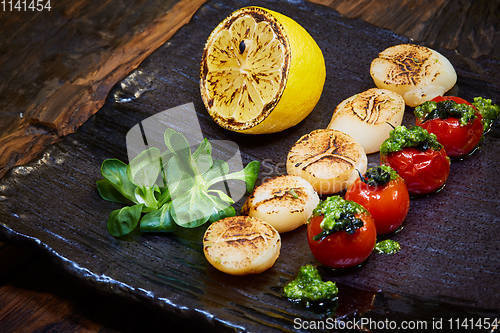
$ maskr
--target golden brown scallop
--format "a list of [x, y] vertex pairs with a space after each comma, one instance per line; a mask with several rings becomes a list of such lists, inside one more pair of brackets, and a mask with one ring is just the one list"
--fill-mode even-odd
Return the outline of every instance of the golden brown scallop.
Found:
[[312, 212], [319, 202], [319, 197], [313, 188], [311, 184], [301, 177], [289, 175], [283, 175], [268, 180], [256, 188], [243, 207], [242, 213], [253, 217], [262, 219], [275, 227], [277, 231], [281, 233], [293, 230], [306, 223]]
[[379, 56], [373, 60], [371, 64], [370, 73], [377, 87], [391, 90], [401, 95], [404, 99], [407, 105], [414, 107], [437, 96], [442, 95], [453, 87], [457, 80], [457, 75], [451, 63], [443, 55], [429, 48], [412, 44], [402, 44], [390, 47], [379, 53]]
[[242, 275], [256, 273], [260, 273], [271, 267], [279, 256], [281, 244], [281, 240], [279, 234], [276, 229], [269, 224], [261, 220], [247, 216], [236, 216], [222, 219], [209, 226], [205, 233], [203, 240], [203, 248], [206, 259], [217, 269], [223, 272], [234, 275]]
[[380, 147], [384, 140], [388, 138], [389, 134], [392, 129], [391, 125], [395, 127], [401, 125], [405, 108], [405, 103], [401, 95], [386, 89], [381, 89], [373, 88], [350, 97], [339, 104], [336, 108], [329, 123], [328, 128], [341, 131], [351, 136], [354, 140], [362, 145], [367, 154], [378, 152]]
[[348, 135], [342, 132], [330, 129], [319, 129], [303, 136], [292, 146], [288, 155], [287, 162], [287, 170], [288, 174], [299, 176], [308, 181], [313, 187], [318, 194], [332, 194], [343, 190], [355, 181], [358, 176], [357, 170], [363, 174], [366, 170], [367, 164], [367, 158], [363, 148], [360, 144], [356, 142]]

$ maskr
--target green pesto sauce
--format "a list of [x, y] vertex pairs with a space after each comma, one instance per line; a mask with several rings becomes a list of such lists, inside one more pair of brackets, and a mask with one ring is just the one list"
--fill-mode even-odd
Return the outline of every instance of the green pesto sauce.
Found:
[[314, 237], [314, 240], [322, 240], [331, 234], [339, 231], [343, 231], [352, 234], [359, 228], [363, 226], [363, 221], [355, 216], [356, 215], [366, 211], [361, 205], [352, 201], [345, 200], [339, 196], [331, 196], [319, 203], [317, 207], [313, 211], [313, 216], [323, 216], [323, 219], [320, 225], [323, 231]]
[[409, 129], [404, 126], [398, 126], [390, 132], [390, 136], [381, 144], [380, 151], [382, 154], [386, 154], [399, 151], [405, 148], [409, 148], [411, 147], [424, 150], [431, 148], [435, 150], [439, 150], [443, 147], [437, 140], [436, 135], [428, 132], [421, 127], [415, 126]]
[[491, 127], [494, 122], [500, 114], [500, 106], [496, 104], [492, 104], [492, 99], [486, 99], [482, 97], [475, 97], [473, 104], [481, 114], [483, 118], [483, 124], [484, 132], [487, 132]]
[[294, 301], [303, 301], [307, 303], [313, 301], [331, 300], [337, 296], [338, 289], [335, 283], [330, 281], [323, 282], [317, 268], [312, 265], [305, 265], [300, 268], [297, 278], [285, 285], [284, 290], [285, 295], [290, 299]]
[[463, 126], [470, 124], [473, 119], [475, 119], [476, 115], [474, 108], [466, 104], [459, 104], [454, 101], [450, 100], [446, 100], [438, 102], [430, 101], [425, 102], [414, 109], [414, 113], [417, 118], [423, 119], [423, 122], [433, 119], [439, 118], [442, 119], [446, 119], [450, 117], [458, 118], [460, 120], [460, 124]]
[[378, 242], [375, 246], [375, 251], [380, 254], [394, 254], [400, 251], [400, 244], [397, 242], [389, 239]]
[[371, 186], [382, 186], [386, 185], [389, 181], [398, 179], [398, 175], [396, 171], [389, 166], [385, 165], [382, 165], [370, 168], [366, 173], [364, 177], [361, 177], [361, 180], [365, 183]]

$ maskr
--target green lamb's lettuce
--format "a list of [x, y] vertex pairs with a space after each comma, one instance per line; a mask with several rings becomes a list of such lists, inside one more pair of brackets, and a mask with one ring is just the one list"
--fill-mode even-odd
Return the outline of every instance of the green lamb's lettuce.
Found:
[[[108, 159], [103, 162], [101, 168], [101, 173], [104, 178], [108, 183], [107, 186], [101, 186], [100, 188], [105, 194], [102, 199], [108, 200], [112, 196], [109, 191], [105, 191], [106, 187], [108, 190], [110, 185], [125, 198], [132, 202], [137, 203], [135, 195], [135, 190], [136, 186], [129, 180], [128, 175], [127, 169], [129, 168], [126, 164], [121, 161], [117, 159]], [[101, 182], [101, 185], [105, 183], [106, 182]]]
[[101, 197], [105, 200], [118, 203], [127, 204], [131, 203], [131, 201], [122, 195], [120, 191], [116, 190], [112, 183], [106, 179], [101, 179], [96, 182], [98, 192]]
[[142, 208], [142, 204], [132, 206], [128, 207], [128, 206], [112, 211], [108, 219], [107, 224], [108, 232], [112, 235], [116, 237], [120, 237], [128, 234], [132, 232], [137, 226], [141, 216]]
[[166, 165], [167, 183], [172, 199], [172, 215], [176, 224], [189, 228], [197, 227], [207, 222], [212, 216], [235, 202], [223, 192], [216, 190], [210, 190], [210, 187], [221, 181], [232, 180], [241, 180], [245, 182], [248, 192], [253, 189], [261, 163], [254, 161], [248, 164], [243, 170], [233, 173], [228, 173], [228, 167], [226, 161], [212, 160], [211, 153], [211, 146], [208, 140], [204, 140], [192, 155], [187, 139], [183, 135], [168, 128], [164, 136], [165, 144], [169, 150], [171, 155]]
[[[236, 214], [235, 209], [231, 206], [235, 201], [226, 193], [211, 187], [218, 183], [229, 180], [245, 181], [247, 192], [253, 191], [260, 167], [260, 162], [252, 161], [241, 171], [230, 173], [227, 162], [212, 159], [212, 147], [208, 140], [204, 139], [193, 153], [184, 135], [171, 129], [166, 129], [164, 139], [167, 150], [163, 153], [157, 148], [148, 148], [135, 157], [128, 165], [116, 159], [107, 159], [102, 163], [101, 172], [104, 178], [97, 181], [97, 189], [103, 199], [118, 203], [135, 205], [113, 211], [108, 220], [108, 230], [115, 238], [129, 234], [139, 226], [141, 232], [172, 232], [179, 226], [187, 228], [195, 228], [207, 222], [212, 222]], [[156, 185], [159, 176], [164, 186]]]
[[136, 186], [150, 187], [155, 184], [159, 174], [161, 170], [161, 165], [160, 156], [161, 154], [159, 149], [155, 147], [151, 147], [143, 151], [136, 156], [130, 163], [130, 168], [127, 169], [127, 176]]
[[127, 175], [129, 179], [136, 187], [134, 192], [135, 198], [137, 203], [142, 203], [147, 208], [154, 210], [159, 208], [159, 204], [155, 194], [161, 194], [159, 187], [155, 184], [161, 171], [161, 161], [160, 156], [161, 154], [159, 149], [155, 147], [151, 147], [141, 152], [131, 161], [127, 170]]
[[143, 216], [140, 222], [140, 232], [170, 232], [175, 230], [176, 226], [171, 215], [170, 208], [171, 210], [171, 201], [170, 203], [165, 204], [159, 209], [154, 210], [150, 212]]

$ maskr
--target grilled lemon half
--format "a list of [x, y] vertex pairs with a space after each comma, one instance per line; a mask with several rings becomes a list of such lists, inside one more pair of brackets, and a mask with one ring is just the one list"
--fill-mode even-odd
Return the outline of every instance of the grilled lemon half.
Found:
[[281, 131], [300, 123], [313, 109], [321, 96], [326, 74], [325, 64], [321, 50], [306, 30], [293, 20], [281, 14], [259, 7], [245, 7], [234, 12], [220, 23], [209, 36], [204, 49], [201, 65], [200, 85], [201, 95], [207, 110], [216, 123], [229, 130], [252, 134], [272, 133]]

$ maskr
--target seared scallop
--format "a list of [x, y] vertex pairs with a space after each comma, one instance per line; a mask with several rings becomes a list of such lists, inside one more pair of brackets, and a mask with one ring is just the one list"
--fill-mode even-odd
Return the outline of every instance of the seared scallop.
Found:
[[350, 135], [355, 141], [361, 144], [367, 154], [378, 152], [380, 147], [384, 140], [388, 138], [389, 134], [392, 129], [391, 125], [395, 127], [401, 125], [405, 108], [405, 103], [401, 95], [386, 89], [381, 89], [373, 88], [350, 97], [339, 104], [336, 108], [329, 123], [328, 128], [338, 130]]
[[271, 225], [261, 220], [247, 216], [236, 216], [226, 218], [218, 221], [210, 225], [206, 231], [203, 240], [203, 248], [206, 259], [217, 269], [223, 272], [234, 275], [242, 275], [262, 272], [273, 266], [280, 253], [281, 241], [278, 231]]
[[367, 158], [363, 147], [358, 143], [354, 141], [352, 137], [340, 131], [329, 129], [320, 129], [312, 132], [301, 137], [292, 147], [289, 152], [286, 165], [288, 174], [302, 177], [310, 183], [318, 194], [322, 195], [335, 193], [344, 190], [356, 180], [358, 176], [357, 170], [363, 174], [366, 170], [367, 164]]
[[319, 197], [313, 188], [311, 184], [301, 177], [288, 175], [272, 178], [256, 188], [243, 207], [242, 213], [257, 218], [259, 218], [272, 225], [277, 231], [281, 233], [293, 230], [306, 223], [312, 212], [319, 202]]
[[401, 95], [404, 99], [407, 105], [414, 107], [435, 97], [442, 95], [453, 87], [457, 80], [457, 75], [451, 63], [443, 55], [429, 48], [412, 44], [402, 44], [390, 47], [379, 53], [378, 58], [374, 59], [371, 64], [370, 73], [377, 87], [391, 90]]

